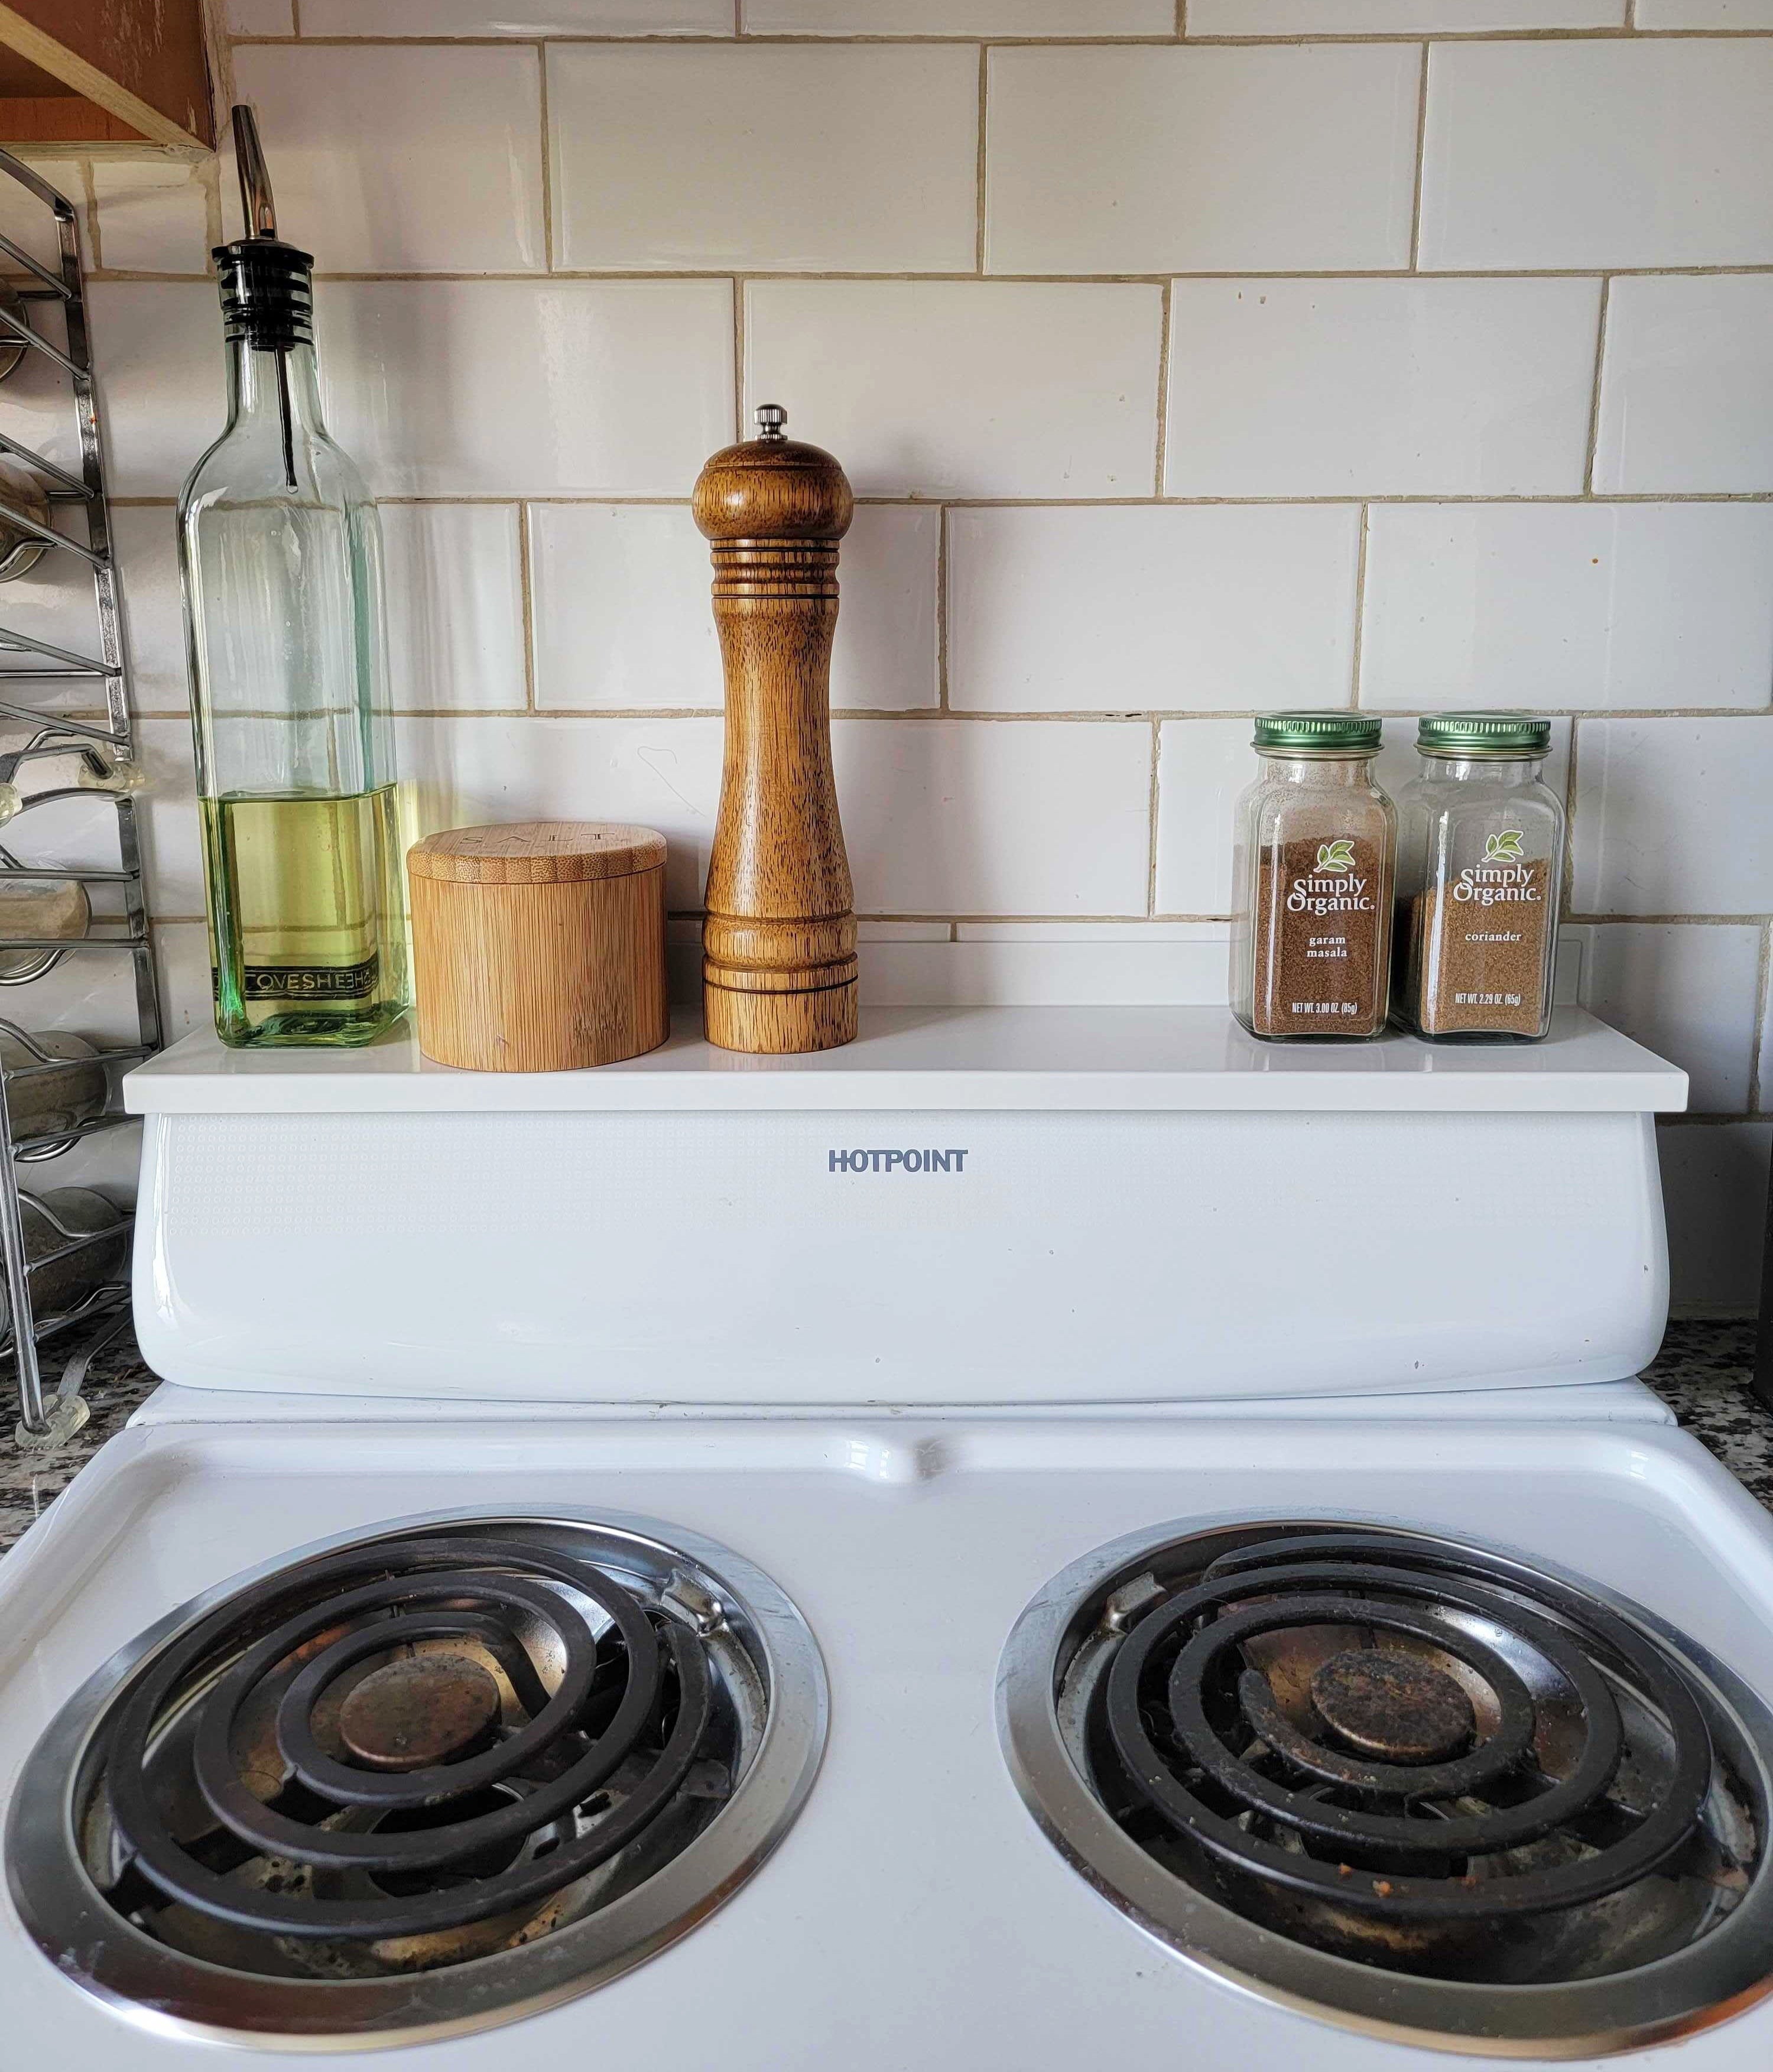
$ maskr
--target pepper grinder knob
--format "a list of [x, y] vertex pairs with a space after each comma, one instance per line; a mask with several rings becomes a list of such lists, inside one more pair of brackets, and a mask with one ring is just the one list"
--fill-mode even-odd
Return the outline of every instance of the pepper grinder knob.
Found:
[[785, 437], [786, 411], [775, 404], [756, 409], [757, 438], [717, 452], [705, 466], [694, 491], [693, 512], [713, 552], [713, 603], [725, 674], [726, 722], [722, 785], [705, 895], [703, 994], [706, 1035], [718, 1046], [759, 1054], [821, 1050], [852, 1041], [857, 1032], [856, 924], [829, 750], [829, 663], [837, 609], [838, 544], [852, 520], [853, 495], [841, 467], [828, 452]]

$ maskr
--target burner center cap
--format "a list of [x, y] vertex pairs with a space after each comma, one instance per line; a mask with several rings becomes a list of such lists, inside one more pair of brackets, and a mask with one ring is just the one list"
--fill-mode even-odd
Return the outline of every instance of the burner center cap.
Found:
[[1416, 1656], [1391, 1650], [1372, 1647], [1343, 1651], [1319, 1666], [1310, 1679], [1310, 1696], [1321, 1718], [1340, 1738], [1363, 1753], [1384, 1761], [1405, 1764], [1441, 1762], [1457, 1753], [1471, 1737], [1476, 1721], [1470, 1699], [1456, 1679]]
[[478, 1744], [499, 1716], [500, 1693], [494, 1679], [477, 1663], [463, 1656], [433, 1653], [395, 1660], [372, 1672], [352, 1689], [339, 1707], [339, 1731], [348, 1750], [363, 1763], [382, 1770], [409, 1771], [446, 1762]]

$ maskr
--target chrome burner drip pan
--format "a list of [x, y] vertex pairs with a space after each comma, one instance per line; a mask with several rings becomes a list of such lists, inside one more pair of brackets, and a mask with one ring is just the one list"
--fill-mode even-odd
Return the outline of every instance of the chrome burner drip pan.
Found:
[[755, 1565], [698, 1536], [636, 1519], [491, 1517], [473, 1512], [434, 1514], [311, 1546], [183, 1605], [88, 1679], [33, 1749], [13, 1800], [6, 1847], [13, 1900], [38, 1947], [80, 1986], [159, 2032], [310, 2050], [399, 2044], [487, 2027], [582, 1993], [640, 1962], [696, 1925], [758, 1867], [798, 1812], [821, 1758], [828, 1704], [818, 1648], [796, 1607]]
[[1133, 1535], [1076, 1562], [1029, 1605], [1006, 1646], [998, 1685], [1000, 1735], [1018, 1790], [1049, 1837], [1108, 1899], [1179, 1954], [1258, 1994], [1369, 2033], [1477, 2054], [1584, 2058], [1679, 2037], [1736, 2012], [1773, 1988], [1773, 1716], [1734, 1676], [1647, 1612], [1576, 1577], [1471, 1544], [1362, 1523], [1286, 1521]]

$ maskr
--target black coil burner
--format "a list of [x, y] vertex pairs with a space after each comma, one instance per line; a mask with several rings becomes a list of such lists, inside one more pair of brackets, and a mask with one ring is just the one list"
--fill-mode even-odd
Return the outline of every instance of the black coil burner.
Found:
[[[1103, 1692], [1103, 1720], [1121, 1776], [1138, 1802], [1233, 1871], [1392, 1922], [1483, 1925], [1600, 1901], [1654, 1873], [1693, 1837], [1713, 1772], [1711, 1741], [1697, 1702], [1678, 1670], [1644, 1638], [1592, 1599], [1545, 1580], [1535, 1609], [1484, 1558], [1370, 1534], [1288, 1538], [1221, 1556], [1201, 1580], [1137, 1622], [1119, 1650]], [[1540, 1708], [1507, 1652], [1448, 1621], [1450, 1610], [1488, 1623], [1556, 1671], [1563, 1684], [1556, 1749], [1541, 1745]], [[1605, 1662], [1623, 1673], [1660, 1715], [1665, 1737], [1653, 1773], [1639, 1764], [1622, 1790], [1627, 1735]], [[1249, 1660], [1252, 1645], [1278, 1635], [1286, 1644], [1265, 1668]], [[1530, 1847], [1554, 1837], [1563, 1845], [1534, 1856]]]
[[[319, 1563], [304, 1575], [298, 1610], [274, 1586], [249, 1591], [197, 1627], [145, 1677], [116, 1722], [107, 1774], [110, 1818], [135, 1873], [160, 1894], [218, 1921], [303, 1939], [426, 1937], [529, 1906], [589, 1873], [637, 1838], [684, 1783], [711, 1722], [710, 1672], [694, 1631], [645, 1609], [610, 1577], [517, 1544], [434, 1540]], [[170, 1701], [219, 1645], [232, 1652], [249, 1634], [256, 1637], [204, 1695], [190, 1732], [188, 1778], [215, 1823], [195, 1836], [176, 1832], [190, 1798], [150, 1784], [150, 1749]], [[625, 1765], [633, 1772], [619, 1811], [575, 1833], [565, 1828]], [[235, 1875], [252, 1860], [274, 1865], [277, 1874], [254, 1884]], [[573, 1597], [587, 1598], [607, 1622], [599, 1638]], [[549, 1691], [536, 1667], [541, 1654], [553, 1655], [559, 1679]]]
[[794, 1608], [759, 1570], [707, 1541], [604, 1522], [459, 1517], [420, 1521], [312, 1552], [181, 1610], [93, 1679], [39, 1742], [11, 1807], [6, 1860], [16, 1903], [37, 1943], [77, 1983], [203, 2034], [386, 2038], [475, 2028], [602, 1982], [691, 1927], [755, 1870], [799, 1808], [823, 1745], [825, 1692], [816, 1648]]
[[[1766, 1985], [1767, 1720], [1752, 1698], [1724, 1701], [1725, 1676], [1603, 1595], [1487, 1550], [1415, 1533], [1290, 1523], [1127, 1542], [1079, 1563], [1032, 1604], [1006, 1650], [999, 1692], [1006, 1750], [1024, 1798], [1096, 1885], [1177, 1947], [1291, 1997], [1363, 2013], [1371, 2027], [1531, 2037], [1588, 2019], [1576, 1981], [1613, 1988], [1630, 1973], [1664, 1982], [1646, 1993], [1656, 2019], [1685, 2020], [1730, 1997], [1727, 1981]], [[1560, 1988], [1555, 2021], [1538, 1997], [1508, 2007], [1511, 1988]], [[1356, 1965], [1388, 1976], [1379, 2000], [1350, 1980]], [[1404, 1982], [1422, 1981], [1428, 1996], [1411, 2002]], [[1479, 2000], [1447, 1988], [1504, 1989]]]

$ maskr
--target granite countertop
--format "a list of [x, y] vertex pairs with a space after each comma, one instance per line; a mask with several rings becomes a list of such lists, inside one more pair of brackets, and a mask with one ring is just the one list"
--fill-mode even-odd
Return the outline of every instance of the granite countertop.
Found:
[[[1672, 1322], [1658, 1356], [1644, 1378], [1674, 1409], [1682, 1425], [1693, 1433], [1761, 1502], [1773, 1509], [1773, 1416], [1751, 1397], [1748, 1386], [1756, 1331], [1750, 1322]], [[9, 1548], [158, 1384], [127, 1338], [93, 1359], [86, 1392], [94, 1412], [87, 1427], [66, 1447], [48, 1457], [25, 1454], [10, 1444], [0, 1445], [0, 1549]]]

